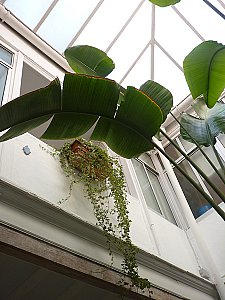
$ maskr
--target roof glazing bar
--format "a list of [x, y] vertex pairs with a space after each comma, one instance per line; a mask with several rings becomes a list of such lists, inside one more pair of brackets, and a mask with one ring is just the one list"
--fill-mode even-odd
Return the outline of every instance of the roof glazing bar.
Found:
[[195, 28], [183, 15], [176, 7], [172, 6], [172, 8], [178, 15], [190, 28], [202, 41], [205, 41], [204, 37], [202, 36], [201, 35]]
[[203, 0], [203, 2], [207, 4], [211, 9], [224, 19], [225, 19], [225, 15], [218, 9], [210, 2], [207, 0]]
[[217, 1], [225, 10], [225, 5], [223, 1], [221, 0], [217, 0]]
[[46, 11], [45, 13], [40, 20], [33, 30], [34, 32], [38, 32], [37, 31], [41, 26], [51, 12], [58, 2], [60, 0], [54, 0]]
[[178, 69], [180, 69], [183, 73], [183, 69], [178, 63], [166, 50], [165, 50], [156, 40], [155, 43], [166, 56], [176, 65]]
[[112, 41], [105, 51], [107, 53], [108, 53], [110, 49], [111, 49], [118, 39], [129, 24], [137, 13], [143, 4], [144, 4], [145, 0], [142, 0], [136, 8], [128, 19], [125, 23], [121, 29]]
[[151, 71], [150, 76], [151, 80], [154, 80], [154, 74], [155, 58], [155, 5], [152, 4], [152, 14], [151, 31]]
[[83, 31], [88, 24], [96, 13], [102, 4], [103, 4], [104, 0], [100, 0], [96, 6], [86, 20], [80, 28], [76, 34], [70, 42], [66, 48], [71, 47], [75, 42]]
[[149, 47], [151, 43], [151, 40], [150, 40], [141, 52], [133, 63], [125, 74], [119, 82], [119, 84], [123, 84], [122, 83], [126, 78], [134, 67], [138, 62], [145, 52]]

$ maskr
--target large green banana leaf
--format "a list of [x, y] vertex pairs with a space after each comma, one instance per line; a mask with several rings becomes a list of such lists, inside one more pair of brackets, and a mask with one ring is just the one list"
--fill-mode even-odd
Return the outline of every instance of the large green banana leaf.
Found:
[[152, 99], [161, 108], [163, 115], [163, 122], [165, 121], [167, 116], [171, 109], [173, 105], [173, 97], [170, 91], [164, 87], [160, 85], [160, 84], [150, 80], [149, 80], [142, 85], [141, 84], [140, 90], [142, 91]]
[[64, 54], [67, 61], [70, 66], [76, 73], [89, 75], [106, 77], [109, 73], [110, 74], [115, 67], [114, 62], [108, 57], [106, 53], [94, 47], [86, 45], [77, 45], [79, 46], [70, 47], [65, 50]]
[[114, 81], [100, 77], [77, 74], [66, 74], [65, 76], [62, 93], [58, 79], [54, 81], [47, 87], [30, 93], [14, 100], [5, 105], [0, 108], [0, 120], [3, 120], [0, 125], [0, 131], [10, 128], [11, 129], [0, 137], [0, 142], [24, 133], [28, 129], [33, 128], [42, 122], [54, 115], [53, 119], [42, 138], [53, 139], [66, 139], [80, 136], [95, 125], [95, 128], [92, 135], [92, 139], [105, 141], [113, 151], [124, 157], [129, 158], [137, 156], [146, 151], [152, 149], [151, 139], [159, 129], [160, 126], [163, 121], [163, 114], [159, 106], [150, 98], [144, 93], [132, 87], [129, 86], [124, 96], [124, 101], [118, 106], [120, 90], [118, 84]]
[[43, 88], [37, 90], [22, 96], [14, 100], [9, 102], [0, 108], [0, 132], [6, 129], [10, 128], [7, 132], [0, 137], [0, 142], [5, 141], [12, 138], [22, 134], [40, 125], [45, 122], [49, 119], [57, 112], [61, 111], [61, 88], [59, 80], [55, 79], [47, 87]]
[[207, 41], [202, 43], [192, 50], [185, 59], [183, 65], [185, 77], [192, 95], [194, 99], [202, 95], [203, 95], [206, 103], [209, 108], [213, 107], [220, 96], [225, 87], [225, 46], [216, 42], [212, 41]]
[[221, 133], [225, 133], [225, 104], [221, 103], [217, 103], [212, 109], [208, 109], [205, 104], [203, 99], [198, 99], [194, 106], [195, 111], [197, 112], [200, 118], [195, 117], [188, 114], [183, 114], [181, 119], [181, 123], [185, 129], [185, 131], [181, 126], [181, 134], [184, 139], [188, 141], [193, 143], [193, 141], [187, 133], [187, 132], [201, 145], [208, 146], [216, 142], [215, 137]]
[[163, 7], [173, 5], [181, 1], [182, 0], [149, 0], [150, 2], [159, 6]]

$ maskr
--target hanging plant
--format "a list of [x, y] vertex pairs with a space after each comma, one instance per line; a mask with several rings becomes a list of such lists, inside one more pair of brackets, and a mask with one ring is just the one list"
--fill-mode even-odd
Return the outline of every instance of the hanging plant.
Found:
[[132, 242], [130, 236], [130, 222], [128, 214], [125, 179], [123, 172], [122, 167], [119, 163], [117, 158], [111, 157], [102, 149], [83, 139], [78, 139], [73, 144], [65, 143], [57, 153], [63, 170], [70, 179], [70, 189], [69, 194], [66, 198], [61, 200], [60, 203], [66, 201], [71, 195], [73, 184], [79, 182], [83, 182], [85, 196], [89, 199], [93, 207], [94, 214], [97, 220], [97, 224], [103, 231], [106, 237], [109, 251], [113, 261], [112, 246], [113, 244], [123, 256], [122, 269], [123, 273], [130, 277], [133, 285], [142, 289], [150, 287], [150, 282], [146, 279], [141, 278], [138, 273], [138, 268], [136, 259], [136, 255], [138, 251], [137, 247]]

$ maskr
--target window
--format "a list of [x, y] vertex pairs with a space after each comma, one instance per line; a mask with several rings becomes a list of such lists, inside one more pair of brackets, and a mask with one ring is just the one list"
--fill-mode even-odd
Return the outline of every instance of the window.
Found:
[[174, 217], [169, 206], [167, 196], [165, 192], [165, 188], [163, 188], [163, 184], [158, 172], [156, 170], [153, 162], [151, 158], [148, 154], [143, 154], [137, 159], [132, 159], [132, 161], [142, 193], [148, 208], [153, 210], [163, 216], [170, 221], [176, 225], [176, 222]]
[[[184, 194], [195, 218], [197, 218], [203, 214], [211, 208], [211, 207], [205, 199], [189, 182], [175, 167], [174, 171], [180, 184]], [[191, 158], [207, 175], [211, 181], [215, 183], [219, 189], [225, 193], [225, 189], [224, 185], [216, 173], [201, 153], [196, 147], [195, 145], [184, 140], [180, 136], [175, 139], [176, 142]], [[172, 157], [173, 157], [186, 173], [194, 179], [203, 190], [211, 196], [218, 205], [222, 201], [218, 196], [212, 189], [198, 173], [184, 158], [171, 144], [164, 149]], [[220, 172], [221, 170], [219, 164], [215, 156], [211, 147], [202, 147], [204, 151], [214, 164]], [[218, 149], [224, 149], [219, 140], [216, 145]]]
[[12, 67], [13, 59], [13, 54], [0, 45], [0, 106], [1, 106], [6, 93], [6, 86], [9, 72]]

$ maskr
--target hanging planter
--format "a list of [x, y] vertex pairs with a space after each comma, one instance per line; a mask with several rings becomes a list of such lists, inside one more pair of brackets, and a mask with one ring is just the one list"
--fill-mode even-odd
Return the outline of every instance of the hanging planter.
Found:
[[82, 139], [74, 140], [73, 144], [65, 143], [57, 153], [59, 157], [62, 169], [70, 179], [70, 191], [68, 197], [59, 201], [61, 203], [67, 200], [71, 195], [73, 185], [78, 182], [82, 182], [84, 186], [84, 193], [91, 203], [93, 207], [93, 211], [97, 221], [97, 225], [102, 229], [106, 237], [109, 253], [112, 257], [112, 245], [123, 255], [122, 270], [125, 274], [131, 278], [132, 284], [142, 289], [150, 286], [149, 281], [140, 277], [138, 273], [138, 268], [136, 260], [136, 256], [138, 249], [133, 244], [130, 237], [130, 222], [128, 214], [125, 179], [121, 166], [117, 158], [109, 156], [106, 151], [95, 145]]
[[[94, 146], [90, 143], [84, 142], [78, 141], [80, 140], [75, 140], [70, 146], [72, 151], [74, 155], [68, 155], [67, 160], [78, 170], [82, 172], [84, 172], [93, 178], [99, 181], [105, 180], [109, 175], [109, 174], [112, 170], [112, 162], [109, 162], [106, 158], [105, 153], [100, 153], [102, 152], [101, 148]], [[63, 147], [61, 150], [61, 154], [62, 156]]]

